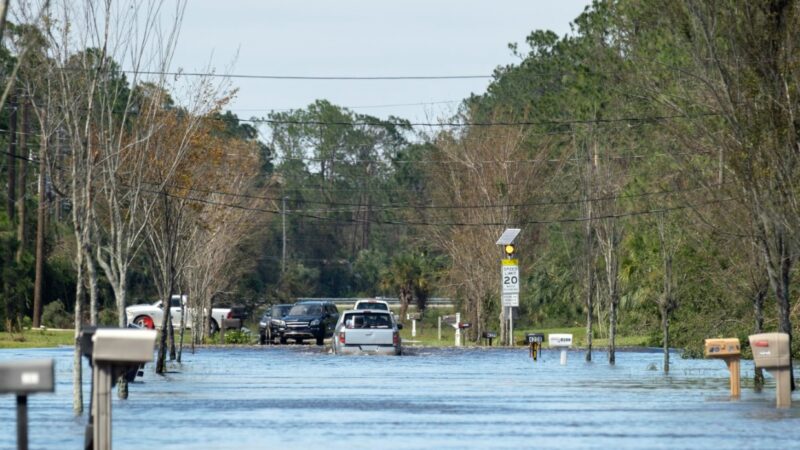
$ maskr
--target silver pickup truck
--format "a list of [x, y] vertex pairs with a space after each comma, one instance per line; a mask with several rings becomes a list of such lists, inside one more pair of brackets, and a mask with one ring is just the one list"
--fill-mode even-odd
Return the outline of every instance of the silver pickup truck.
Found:
[[385, 310], [351, 310], [342, 313], [336, 325], [332, 341], [332, 346], [334, 354], [375, 354], [398, 355], [402, 354], [401, 338], [399, 332], [403, 325], [396, 322], [393, 314]]

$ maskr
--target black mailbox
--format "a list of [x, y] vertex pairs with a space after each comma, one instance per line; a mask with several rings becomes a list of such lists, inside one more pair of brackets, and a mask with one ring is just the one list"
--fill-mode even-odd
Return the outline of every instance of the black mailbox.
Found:
[[497, 333], [496, 332], [488, 331], [483, 333], [483, 338], [488, 339], [493, 339], [497, 337]]
[[527, 333], [526, 336], [526, 340], [528, 344], [538, 343], [539, 344], [543, 343], [544, 339], [544, 334], [540, 333]]

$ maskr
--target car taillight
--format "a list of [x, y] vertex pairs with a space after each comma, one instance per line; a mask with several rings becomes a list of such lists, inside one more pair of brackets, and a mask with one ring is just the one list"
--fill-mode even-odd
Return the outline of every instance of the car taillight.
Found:
[[226, 317], [227, 319], [231, 319], [233, 318], [232, 315], [232, 311], [233, 310], [229, 311]]
[[393, 334], [393, 343], [394, 345], [398, 345], [399, 343], [399, 333], [395, 332]]
[[345, 344], [346, 342], [346, 336], [344, 332], [341, 332], [339, 336], [339, 341], [341, 344]]

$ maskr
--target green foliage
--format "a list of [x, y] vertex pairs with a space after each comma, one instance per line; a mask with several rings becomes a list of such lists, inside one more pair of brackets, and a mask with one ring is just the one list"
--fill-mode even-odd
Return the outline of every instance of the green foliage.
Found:
[[43, 325], [49, 328], [55, 328], [64, 329], [71, 328], [73, 323], [73, 315], [67, 312], [64, 303], [60, 300], [56, 300], [45, 305], [42, 311], [42, 316], [41, 320]]
[[254, 342], [254, 338], [251, 333], [240, 330], [230, 330], [225, 332], [225, 344], [250, 344]]

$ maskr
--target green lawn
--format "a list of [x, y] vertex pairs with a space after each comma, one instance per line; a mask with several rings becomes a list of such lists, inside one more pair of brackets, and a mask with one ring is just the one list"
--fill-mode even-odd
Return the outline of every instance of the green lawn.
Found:
[[[449, 325], [442, 325], [442, 340], [438, 340], [437, 326], [435, 322], [431, 325], [427, 320], [423, 323], [417, 322], [417, 337], [411, 337], [411, 323], [407, 324], [401, 332], [402, 340], [408, 345], [443, 346], [454, 346], [454, 336], [455, 330]], [[585, 327], [566, 327], [564, 328], [543, 328], [514, 330], [515, 343], [521, 346], [525, 345], [525, 334], [531, 332], [544, 333], [546, 336], [551, 333], [569, 333], [573, 334], [574, 347], [586, 347], [586, 332]], [[629, 347], [646, 346], [647, 336], [618, 336], [616, 341], [617, 347]], [[608, 339], [601, 339], [594, 337], [593, 342], [593, 348], [605, 348], [608, 344]], [[471, 342], [464, 342], [464, 346], [475, 345]], [[492, 345], [497, 345], [499, 341], [495, 339]], [[545, 340], [544, 348], [548, 346]]]
[[61, 345], [74, 345], [74, 330], [68, 330], [28, 329], [30, 330], [25, 330], [21, 333], [14, 333], [13, 335], [7, 332], [0, 332], [0, 348], [34, 348], [55, 347]]

